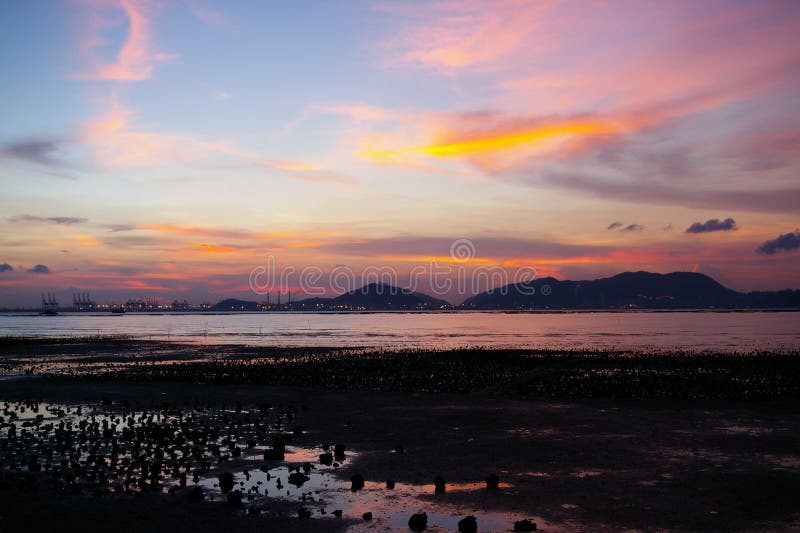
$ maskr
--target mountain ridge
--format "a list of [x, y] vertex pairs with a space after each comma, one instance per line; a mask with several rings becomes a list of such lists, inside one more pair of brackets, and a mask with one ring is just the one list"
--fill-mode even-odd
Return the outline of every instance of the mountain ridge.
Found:
[[638, 271], [620, 273], [610, 277], [591, 280], [560, 280], [550, 277], [509, 285], [469, 297], [458, 307], [468, 309], [632, 309], [752, 308], [800, 308], [800, 291], [793, 290], [741, 293], [728, 288], [705, 274], [690, 272], [675, 272], [664, 274]]
[[436, 297], [383, 283], [372, 283], [334, 297], [316, 297], [270, 305], [246, 300], [226, 299], [213, 306], [212, 311], [300, 310], [309, 311], [383, 310], [498, 309], [502, 310], [527, 309], [697, 309], [712, 308], [737, 309], [800, 308], [800, 290], [794, 290], [739, 292], [726, 287], [708, 275], [691, 272], [674, 272], [663, 274], [644, 271], [620, 273], [610, 277], [587, 280], [561, 280], [551, 277], [538, 278], [527, 282], [511, 284], [471, 296], [460, 304], [454, 305]]

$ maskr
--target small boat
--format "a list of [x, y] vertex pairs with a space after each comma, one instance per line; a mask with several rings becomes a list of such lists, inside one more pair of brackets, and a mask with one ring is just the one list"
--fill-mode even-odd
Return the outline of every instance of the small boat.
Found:
[[119, 307], [114, 307], [111, 309], [111, 313], [116, 314], [124, 314], [125, 312], [125, 308], [121, 306]]

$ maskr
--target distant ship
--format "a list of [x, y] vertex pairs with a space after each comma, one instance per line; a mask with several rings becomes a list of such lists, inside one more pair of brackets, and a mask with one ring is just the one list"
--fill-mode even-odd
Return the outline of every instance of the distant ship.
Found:
[[112, 306], [111, 312], [114, 314], [123, 314], [125, 313], [125, 309], [123, 306], [115, 307], [117, 306], [113, 307]]
[[58, 315], [59, 305], [55, 298], [54, 293], [48, 293], [47, 298], [43, 292], [42, 295], [42, 308], [38, 315], [49, 316], [53, 316]]

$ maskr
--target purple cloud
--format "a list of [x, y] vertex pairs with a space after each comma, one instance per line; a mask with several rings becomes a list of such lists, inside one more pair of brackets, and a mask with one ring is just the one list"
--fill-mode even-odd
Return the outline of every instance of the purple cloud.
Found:
[[41, 222], [53, 223], [61, 225], [70, 225], [84, 223], [88, 221], [88, 219], [79, 217], [67, 217], [63, 216], [45, 217], [35, 216], [26, 214], [24, 215], [18, 215], [6, 218], [8, 221], [13, 223], [30, 222], [36, 223]]
[[685, 230], [685, 233], [692, 234], [704, 233], [722, 231], [730, 231], [738, 229], [735, 220], [732, 218], [728, 218], [724, 220], [716, 219], [710, 219], [703, 223], [697, 222], [694, 223]]
[[571, 193], [607, 199], [612, 198], [616, 201], [642, 204], [661, 205], [675, 205], [687, 207], [708, 209], [710, 205], [719, 209], [732, 209], [762, 212], [786, 212], [795, 213], [800, 202], [800, 187], [768, 189], [722, 189], [683, 187], [655, 181], [612, 181], [597, 175], [558, 171], [520, 178], [523, 184], [534, 186], [546, 185], [566, 190]]
[[607, 230], [615, 230], [623, 226], [623, 223], [618, 221], [615, 221], [613, 222], [607, 226]]
[[54, 155], [59, 151], [59, 141], [44, 139], [37, 140], [14, 142], [0, 146], [0, 155], [15, 159], [21, 160], [49, 166], [59, 166], [62, 164]]
[[628, 225], [619, 231], [623, 231], [628, 232], [642, 231], [644, 230], [644, 226], [640, 224], [630, 224]]
[[51, 270], [46, 265], [38, 264], [33, 267], [27, 270], [28, 273], [41, 274], [50, 274]]
[[774, 239], [765, 241], [756, 250], [757, 253], [768, 255], [773, 255], [780, 251], [790, 251], [800, 248], [800, 230], [796, 230], [793, 232], [783, 234]]
[[14, 270], [12, 266], [10, 264], [6, 263], [2, 263], [1, 265], [0, 263], [0, 273], [6, 272], [10, 272]]

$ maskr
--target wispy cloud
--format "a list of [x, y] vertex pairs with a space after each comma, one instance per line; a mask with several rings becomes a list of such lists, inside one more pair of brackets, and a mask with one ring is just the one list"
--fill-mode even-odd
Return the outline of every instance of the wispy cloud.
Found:
[[63, 165], [63, 161], [58, 156], [63, 141], [54, 139], [36, 139], [9, 143], [0, 146], [0, 156], [36, 163], [41, 165], [58, 167]]
[[72, 225], [86, 223], [88, 219], [81, 217], [72, 217], [62, 216], [44, 217], [25, 214], [23, 215], [18, 215], [7, 217], [7, 221], [14, 223], [52, 223], [60, 225]]
[[357, 184], [357, 180], [349, 176], [333, 172], [328, 171], [316, 164], [299, 161], [275, 160], [269, 160], [258, 162], [257, 167], [278, 171], [282, 175], [294, 180], [322, 184], [346, 186], [352, 186]]
[[257, 155], [238, 148], [227, 140], [209, 141], [190, 134], [170, 133], [151, 131], [137, 126], [133, 121], [135, 113], [133, 109], [121, 103], [116, 97], [112, 97], [105, 112], [101, 115], [82, 124], [80, 141], [90, 147], [97, 163], [109, 167], [144, 166], [184, 163], [201, 159], [206, 160], [214, 155], [245, 159], [254, 159]]
[[82, 47], [89, 55], [88, 61], [91, 65], [88, 70], [75, 73], [74, 77], [81, 80], [134, 81], [144, 80], [151, 77], [156, 63], [174, 60], [174, 55], [153, 51], [152, 47], [151, 22], [150, 18], [155, 7], [149, 0], [119, 0], [114, 6], [123, 13], [127, 33], [122, 47], [116, 52], [114, 60], [109, 62], [102, 59], [99, 54], [107, 50], [99, 50], [107, 42], [101, 33], [109, 31], [109, 26], [118, 31], [120, 24], [111, 24], [108, 19], [95, 15], [90, 20], [89, 26], [86, 30], [87, 36]]
[[401, 64], [451, 73], [464, 69], [483, 66], [503, 58], [524, 44], [530, 44], [529, 39], [538, 27], [541, 12], [547, 9], [547, 2], [534, 3], [500, 0], [489, 3], [474, 0], [457, 2], [448, 0], [428, 2], [421, 5], [397, 2], [381, 4], [375, 8], [385, 12], [401, 22], [400, 31], [384, 43], [382, 49], [387, 50], [389, 55], [384, 62], [386, 66]]
[[242, 246], [223, 244], [193, 243], [187, 243], [186, 246], [192, 250], [216, 254], [224, 254], [237, 253], [248, 250], [251, 248]]
[[612, 198], [616, 201], [646, 204], [682, 206], [706, 210], [710, 205], [720, 208], [760, 212], [787, 212], [794, 213], [800, 203], [800, 187], [789, 187], [771, 189], [717, 188], [700, 183], [691, 187], [650, 180], [644, 181], [626, 177], [621, 179], [600, 174], [592, 174], [585, 172], [546, 171], [539, 176], [532, 175], [519, 178], [517, 182], [536, 187], [547, 186], [568, 191], [572, 194], [601, 198]]
[[184, 226], [168, 224], [142, 224], [126, 227], [126, 230], [144, 230], [157, 233], [188, 236], [197, 236], [217, 238], [240, 239], [273, 239], [286, 237], [292, 234], [283, 232], [259, 233], [242, 230], [215, 228], [192, 226]]
[[211, 5], [211, 3], [204, 0], [188, 0], [187, 5], [195, 17], [210, 27], [224, 29], [231, 29], [236, 26], [227, 13]]

